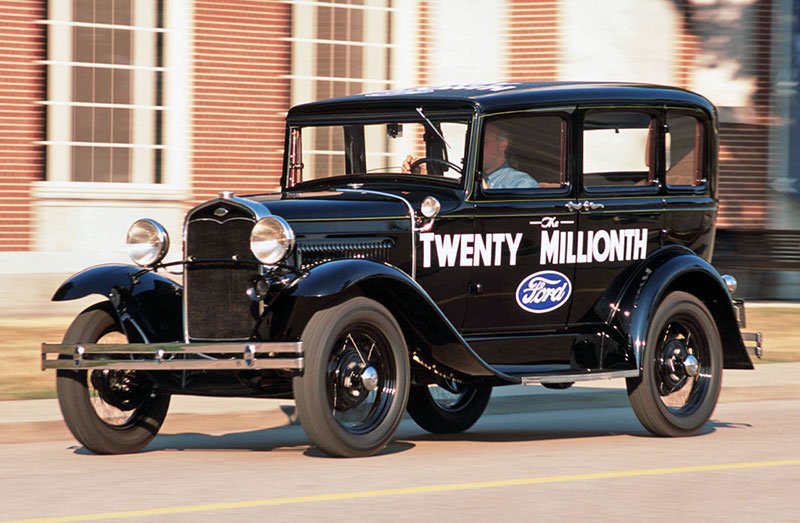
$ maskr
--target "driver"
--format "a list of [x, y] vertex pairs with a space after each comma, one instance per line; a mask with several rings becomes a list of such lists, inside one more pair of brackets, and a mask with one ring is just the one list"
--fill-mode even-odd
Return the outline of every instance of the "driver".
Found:
[[[484, 133], [483, 152], [482, 187], [489, 190], [498, 189], [534, 188], [539, 186], [538, 182], [526, 173], [512, 168], [507, 161], [506, 154], [510, 143], [508, 132], [493, 122], [489, 122]], [[412, 173], [412, 165], [418, 159], [409, 154], [405, 158], [401, 169], [403, 173]], [[413, 174], [426, 174], [428, 169], [424, 162], [413, 169]]]
[[483, 144], [482, 183], [483, 189], [502, 189], [535, 188], [539, 186], [538, 182], [526, 173], [512, 168], [507, 161], [506, 155], [510, 142], [508, 132], [492, 121], [486, 125]]

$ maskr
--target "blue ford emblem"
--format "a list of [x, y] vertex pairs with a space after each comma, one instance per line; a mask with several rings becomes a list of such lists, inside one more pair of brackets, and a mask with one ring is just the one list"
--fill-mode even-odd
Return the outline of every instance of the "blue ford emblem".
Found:
[[571, 295], [572, 287], [571, 282], [564, 274], [554, 271], [540, 271], [525, 278], [519, 285], [516, 292], [516, 299], [519, 306], [528, 312], [535, 313], [544, 313], [552, 311], [565, 304]]

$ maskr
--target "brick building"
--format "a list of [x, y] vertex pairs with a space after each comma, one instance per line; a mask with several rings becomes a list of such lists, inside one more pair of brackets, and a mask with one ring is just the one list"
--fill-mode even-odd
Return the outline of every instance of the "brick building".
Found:
[[790, 52], [797, 28], [794, 3], [784, 0], [376, 0], [5, 0], [0, 6], [0, 274], [68, 273], [96, 263], [126, 260], [123, 243], [128, 224], [138, 217], [151, 216], [166, 224], [174, 239], [180, 237], [181, 218], [189, 206], [227, 188], [242, 193], [275, 189], [282, 163], [283, 117], [292, 104], [331, 96], [414, 85], [496, 80], [619, 80], [672, 84], [701, 92], [721, 107], [721, 226], [743, 228], [799, 227], [794, 203], [799, 185], [789, 150], [796, 134], [792, 116], [796, 95], [796, 60]]

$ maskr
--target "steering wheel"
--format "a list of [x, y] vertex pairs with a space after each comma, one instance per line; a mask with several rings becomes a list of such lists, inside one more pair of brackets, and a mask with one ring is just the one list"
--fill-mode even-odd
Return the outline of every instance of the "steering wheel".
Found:
[[463, 176], [463, 172], [462, 168], [451, 162], [447, 160], [440, 158], [427, 157], [423, 157], [416, 160], [410, 165], [409, 170], [413, 173], [418, 167], [424, 163], [439, 163], [451, 168]]

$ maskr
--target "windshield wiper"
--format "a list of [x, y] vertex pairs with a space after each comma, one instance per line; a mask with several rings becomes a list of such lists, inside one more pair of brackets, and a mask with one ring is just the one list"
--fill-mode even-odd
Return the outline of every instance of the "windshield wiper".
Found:
[[417, 107], [416, 111], [443, 142], [447, 147], [448, 149], [452, 150], [452, 148], [440, 132], [432, 122], [428, 118], [424, 113], [422, 107]]

